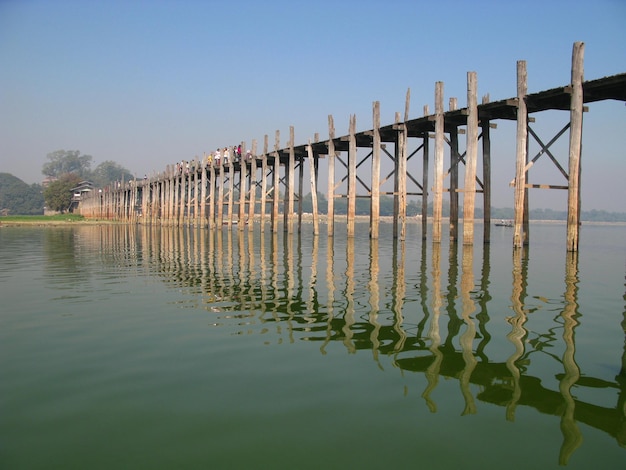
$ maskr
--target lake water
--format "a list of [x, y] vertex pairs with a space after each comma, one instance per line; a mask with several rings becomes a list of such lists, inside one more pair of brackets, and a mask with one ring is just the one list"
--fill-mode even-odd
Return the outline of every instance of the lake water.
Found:
[[494, 228], [489, 247], [423, 243], [419, 224], [409, 224], [407, 241], [393, 243], [391, 225], [382, 224], [380, 241], [369, 241], [367, 224], [357, 223], [356, 237], [348, 241], [344, 224], [337, 224], [335, 238], [312, 236], [312, 225], [303, 225], [301, 235], [230, 229], [214, 233], [204, 230], [115, 225], [58, 227], [0, 227], [0, 465], [1, 469], [226, 468], [521, 468], [626, 469], [626, 225], [582, 225], [579, 256], [565, 253], [565, 224], [531, 224], [531, 246], [525, 257], [513, 254], [511, 228]]

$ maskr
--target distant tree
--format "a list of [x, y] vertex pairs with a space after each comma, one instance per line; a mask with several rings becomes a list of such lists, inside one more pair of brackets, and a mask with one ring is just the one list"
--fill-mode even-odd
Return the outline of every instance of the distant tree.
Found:
[[104, 187], [116, 181], [125, 181], [127, 182], [135, 178], [130, 172], [130, 171], [113, 161], [108, 160], [99, 164], [93, 171], [88, 178], [93, 182], [96, 187]]
[[70, 206], [72, 195], [71, 189], [76, 187], [81, 182], [82, 178], [78, 174], [70, 173], [66, 173], [47, 185], [43, 193], [46, 205], [48, 209], [55, 211], [65, 212]]
[[37, 184], [29, 185], [13, 175], [6, 173], [0, 173], [0, 210], [7, 209], [9, 214], [16, 215], [35, 215], [43, 213], [44, 200], [41, 186]]
[[43, 174], [50, 177], [59, 178], [63, 175], [71, 173], [79, 176], [79, 179], [88, 179], [91, 171], [91, 165], [93, 157], [89, 155], [81, 155], [79, 150], [58, 150], [47, 155], [48, 162], [43, 165], [42, 170]]

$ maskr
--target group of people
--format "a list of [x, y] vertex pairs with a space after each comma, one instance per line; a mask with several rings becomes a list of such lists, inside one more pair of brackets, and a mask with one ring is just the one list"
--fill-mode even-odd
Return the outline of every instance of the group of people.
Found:
[[[231, 151], [232, 153], [232, 158], [234, 162], [240, 162], [242, 157], [242, 149], [241, 145], [236, 145], [232, 147], [224, 147], [223, 149], [217, 148], [216, 151], [211, 153], [207, 156], [208, 160], [208, 166], [213, 164], [216, 166], [225, 165], [229, 165], [231, 162]], [[250, 150], [247, 150], [245, 157], [245, 161], [248, 161], [252, 159], [252, 154]]]
[[[232, 156], [232, 161], [237, 162], [242, 161], [242, 149], [241, 145], [236, 145], [231, 147], [217, 148], [215, 152], [212, 152], [205, 157], [206, 159], [200, 164], [208, 166], [213, 165], [217, 167], [224, 165], [229, 165], [231, 162], [231, 154]], [[180, 175], [187, 174], [196, 170], [195, 166], [197, 162], [182, 160], [176, 164], [176, 173]], [[247, 150], [244, 158], [247, 163], [253, 158], [252, 152]]]

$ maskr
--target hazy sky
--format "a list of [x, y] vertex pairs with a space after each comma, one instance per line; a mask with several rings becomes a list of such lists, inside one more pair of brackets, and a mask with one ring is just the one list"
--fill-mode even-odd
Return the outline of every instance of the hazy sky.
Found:
[[[393, 123], [395, 111], [403, 111], [407, 88], [411, 89], [411, 118], [422, 116], [425, 103], [433, 110], [435, 81], [444, 81], [446, 104], [450, 96], [458, 97], [460, 107], [466, 106], [466, 72], [477, 71], [479, 98], [488, 93], [493, 101], [516, 96], [516, 60], [527, 60], [529, 93], [567, 84], [570, 80], [572, 43], [585, 42], [585, 80], [626, 72], [626, 3], [622, 0], [568, 1], [420, 1], [416, 0], [230, 1], [68, 1], [0, 0], [0, 172], [9, 172], [29, 183], [39, 182], [47, 154], [60, 149], [75, 150], [94, 156], [93, 167], [105, 160], [114, 160], [138, 176], [163, 171], [169, 164], [245, 140], [249, 147], [254, 138], [261, 149], [264, 135], [269, 134], [271, 146], [277, 129], [284, 145], [293, 124], [296, 144], [306, 143], [317, 131], [326, 140], [328, 115], [333, 114], [338, 135], [346, 135], [351, 113], [357, 116], [357, 131], [372, 128], [372, 101], [380, 100], [382, 125]], [[626, 211], [626, 105], [616, 102], [591, 104], [585, 119], [583, 139], [583, 209]], [[512, 207], [515, 148], [515, 123], [499, 121], [493, 136], [494, 207]], [[537, 131], [546, 143], [569, 119], [568, 112], [535, 114]], [[566, 208], [564, 191], [532, 190], [531, 207]], [[530, 175], [530, 183], [565, 184], [544, 157]], [[567, 138], [558, 158], [567, 165]]]

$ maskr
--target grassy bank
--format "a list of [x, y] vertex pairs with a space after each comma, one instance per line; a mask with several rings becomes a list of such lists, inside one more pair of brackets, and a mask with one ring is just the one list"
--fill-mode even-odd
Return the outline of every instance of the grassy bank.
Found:
[[61, 225], [81, 223], [103, 223], [103, 221], [96, 221], [85, 219], [82, 215], [68, 214], [59, 214], [50, 216], [38, 215], [17, 215], [0, 217], [0, 226], [5, 225]]

